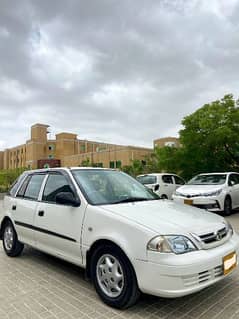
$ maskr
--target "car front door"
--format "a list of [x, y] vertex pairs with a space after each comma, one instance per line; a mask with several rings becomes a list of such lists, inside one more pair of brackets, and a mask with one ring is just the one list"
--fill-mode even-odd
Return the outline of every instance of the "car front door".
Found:
[[230, 189], [230, 193], [232, 201], [232, 208], [238, 207], [239, 205], [239, 175], [237, 174], [230, 174], [229, 178], [228, 183]]
[[173, 179], [171, 175], [165, 175], [167, 174], [163, 175], [162, 176], [162, 195], [161, 195], [163, 198], [165, 194], [169, 200], [170, 199], [172, 198], [172, 195], [174, 191], [175, 186], [174, 183]]
[[80, 206], [78, 207], [56, 203], [56, 195], [62, 192], [72, 193], [75, 198], [78, 197], [77, 193], [69, 177], [65, 173], [57, 172], [53, 172], [48, 175], [42, 195], [42, 199], [38, 206], [38, 210], [36, 215], [35, 222], [37, 245], [38, 248], [78, 264], [82, 264], [81, 245], [81, 236], [82, 226], [86, 205], [82, 201]]
[[185, 184], [184, 180], [180, 177], [176, 175], [173, 175], [174, 182], [175, 186], [175, 190], [179, 187]]
[[14, 220], [15, 226], [18, 236], [19, 240], [25, 243], [35, 246], [35, 233], [33, 229], [34, 221], [38, 205], [38, 199], [43, 180], [44, 180], [45, 176], [44, 174], [34, 174], [32, 175], [28, 175], [23, 182], [16, 196], [15, 202], [12, 207], [12, 216]]

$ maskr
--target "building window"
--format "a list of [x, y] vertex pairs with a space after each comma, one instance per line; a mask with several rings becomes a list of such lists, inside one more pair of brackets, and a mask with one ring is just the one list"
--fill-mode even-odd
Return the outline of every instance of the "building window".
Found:
[[110, 161], [110, 166], [109, 164], [110, 168], [114, 169], [112, 168], [115, 168], [115, 162], [114, 161]]
[[121, 164], [122, 165], [121, 161], [116, 161], [116, 168], [121, 168]]
[[80, 145], [80, 150], [81, 152], [85, 152], [85, 145]]
[[54, 150], [54, 145], [49, 145], [48, 148], [48, 150]]
[[48, 159], [53, 159], [54, 157], [54, 155], [50, 154], [48, 155]]

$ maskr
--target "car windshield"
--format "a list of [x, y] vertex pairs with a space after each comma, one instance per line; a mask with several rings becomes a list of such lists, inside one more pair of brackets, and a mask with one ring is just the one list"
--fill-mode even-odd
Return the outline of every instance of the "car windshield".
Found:
[[144, 185], [151, 184], [155, 184], [156, 182], [156, 176], [152, 175], [140, 175], [142, 176], [138, 176], [137, 179], [140, 183]]
[[113, 204], [128, 202], [152, 200], [159, 199], [159, 197], [150, 190], [141, 184], [135, 179], [124, 173], [119, 171], [110, 170], [90, 169], [81, 169], [79, 170], [72, 170], [72, 174], [89, 203], [94, 205]]
[[191, 179], [187, 184], [190, 185], [221, 185], [225, 183], [226, 181], [226, 174], [211, 174], [209, 175], [198, 175]]

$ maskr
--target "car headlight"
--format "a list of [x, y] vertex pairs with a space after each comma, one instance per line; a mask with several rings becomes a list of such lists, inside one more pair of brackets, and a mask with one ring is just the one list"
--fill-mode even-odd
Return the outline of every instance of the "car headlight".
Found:
[[224, 223], [227, 228], [227, 229], [231, 236], [232, 234], [233, 236], [234, 231], [232, 225], [230, 224], [231, 223], [225, 220]]
[[166, 235], [164, 236], [159, 236], [155, 237], [148, 243], [147, 248], [148, 250], [153, 251], [166, 253], [170, 253], [181, 254], [197, 250], [197, 249], [193, 242], [185, 236], [179, 235]]
[[223, 189], [220, 189], [212, 192], [204, 193], [203, 192], [202, 196], [217, 196], [221, 194], [222, 190]]
[[178, 196], [182, 196], [184, 194], [182, 194], [178, 191], [176, 190], [173, 194], [173, 195]]

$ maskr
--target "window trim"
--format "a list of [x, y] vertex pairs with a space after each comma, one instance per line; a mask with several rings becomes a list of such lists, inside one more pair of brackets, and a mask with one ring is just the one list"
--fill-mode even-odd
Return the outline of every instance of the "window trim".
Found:
[[72, 206], [61, 204], [59, 204], [55, 202], [52, 202], [43, 200], [43, 196], [44, 192], [48, 179], [50, 175], [60, 175], [65, 177], [69, 185], [76, 200], [81, 200], [78, 194], [77, 190], [74, 185], [68, 173], [67, 173], [62, 170], [63, 171], [49, 171], [46, 173], [46, 177], [43, 182], [41, 191], [39, 194], [39, 202], [49, 204], [63, 206], [70, 207]]
[[[33, 172], [35, 173], [26, 174], [26, 176], [21, 183], [15, 195], [15, 198], [25, 200], [34, 201], [38, 202], [39, 200], [39, 198], [42, 186], [44, 182], [45, 178], [43, 180], [41, 184], [41, 186], [38, 194], [38, 198], [36, 199], [31, 198], [27, 197], [25, 197], [25, 193], [29, 184], [29, 183], [34, 175], [45, 175], [48, 173], [44, 172]], [[18, 194], [23, 184], [28, 177], [29, 179], [29, 180], [26, 185], [26, 188], [25, 188], [23, 196], [18, 196]]]

